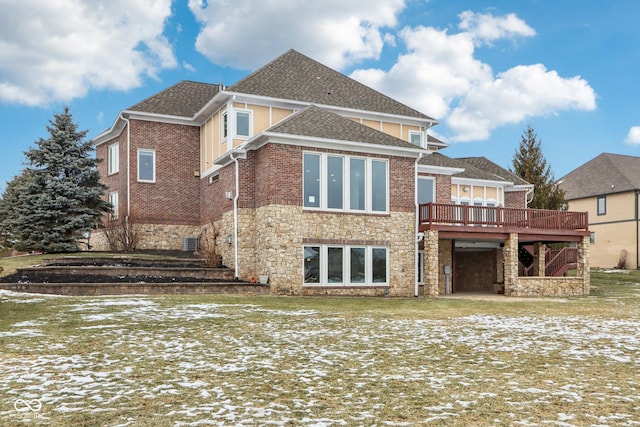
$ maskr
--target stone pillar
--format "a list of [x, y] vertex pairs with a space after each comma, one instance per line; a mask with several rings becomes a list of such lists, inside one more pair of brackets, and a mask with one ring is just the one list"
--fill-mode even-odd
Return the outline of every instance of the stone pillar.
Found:
[[577, 277], [582, 278], [583, 284], [583, 295], [589, 295], [590, 291], [590, 266], [589, 262], [590, 252], [590, 236], [583, 236], [582, 241], [578, 243], [577, 250]]
[[505, 295], [508, 296], [516, 292], [516, 288], [518, 284], [518, 233], [510, 233], [504, 244], [503, 252], [504, 258], [504, 275]]
[[425, 232], [424, 243], [424, 295], [431, 298], [437, 298], [439, 294], [439, 248], [438, 231], [432, 230]]
[[541, 276], [541, 277], [545, 276], [546, 264], [546, 246], [540, 242], [536, 242], [534, 245], [535, 258], [534, 260], [533, 275], [536, 276]]

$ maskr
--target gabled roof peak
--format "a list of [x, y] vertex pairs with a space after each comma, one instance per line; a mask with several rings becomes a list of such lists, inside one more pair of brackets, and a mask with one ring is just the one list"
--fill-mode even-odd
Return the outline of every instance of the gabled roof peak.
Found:
[[227, 91], [280, 99], [284, 99], [322, 105], [411, 117], [435, 122], [435, 120], [414, 109], [403, 104], [295, 50], [291, 49], [230, 87]]

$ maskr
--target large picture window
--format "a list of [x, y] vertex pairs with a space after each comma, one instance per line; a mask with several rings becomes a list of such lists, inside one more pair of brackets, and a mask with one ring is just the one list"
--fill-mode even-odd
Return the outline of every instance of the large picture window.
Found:
[[308, 285], [337, 285], [350, 286], [373, 285], [388, 285], [388, 247], [362, 246], [310, 245], [303, 248], [304, 254], [304, 283]]
[[145, 182], [155, 182], [155, 151], [153, 150], [140, 149], [138, 152], [138, 181]]
[[387, 213], [388, 209], [389, 192], [388, 165], [388, 160], [335, 155], [323, 153], [303, 153], [303, 204], [305, 208], [314, 208], [326, 210], [333, 210]]
[[113, 174], [119, 172], [119, 145], [120, 144], [117, 143], [109, 145], [108, 150], [108, 175]]

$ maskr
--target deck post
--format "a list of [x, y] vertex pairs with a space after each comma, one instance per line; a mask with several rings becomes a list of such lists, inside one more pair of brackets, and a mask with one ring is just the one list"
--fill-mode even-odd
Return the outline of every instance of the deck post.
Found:
[[590, 245], [590, 236], [583, 236], [582, 241], [578, 243], [577, 248], [577, 277], [582, 278], [583, 282], [583, 295], [589, 295], [590, 291], [590, 267], [589, 263]]
[[437, 298], [439, 295], [439, 235], [438, 231], [430, 230], [425, 233], [424, 242], [424, 296], [432, 298]]
[[533, 272], [533, 276], [541, 276], [541, 277], [545, 276], [546, 264], [546, 247], [543, 243], [539, 242], [535, 242], [534, 247], [535, 256]]
[[513, 293], [517, 293], [518, 277], [518, 267], [519, 263], [518, 256], [518, 233], [510, 233], [508, 238], [505, 241], [503, 250], [504, 260], [504, 274], [505, 296], [509, 296]]

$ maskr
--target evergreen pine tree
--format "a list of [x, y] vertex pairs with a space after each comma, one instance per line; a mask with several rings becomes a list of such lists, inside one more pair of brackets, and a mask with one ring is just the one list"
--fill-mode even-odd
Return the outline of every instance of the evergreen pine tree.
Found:
[[526, 130], [522, 133], [520, 146], [513, 157], [513, 172], [520, 177], [534, 186], [534, 195], [533, 199], [529, 205], [530, 208], [541, 209], [549, 209], [553, 210], [560, 209], [564, 203], [564, 191], [559, 188], [555, 182], [554, 176], [542, 152], [541, 143], [532, 127], [528, 126]]
[[82, 239], [86, 232], [95, 228], [101, 216], [110, 209], [110, 204], [102, 199], [106, 187], [99, 182], [96, 159], [92, 157], [93, 148], [90, 142], [84, 140], [88, 131], [78, 131], [67, 106], [62, 113], [54, 115], [54, 119], [47, 128], [50, 137], [36, 142], [36, 147], [24, 152], [29, 164], [22, 174], [9, 183], [0, 203], [0, 230], [4, 230], [8, 243], [21, 250], [34, 250], [46, 252], [68, 252], [78, 250], [78, 240]]

